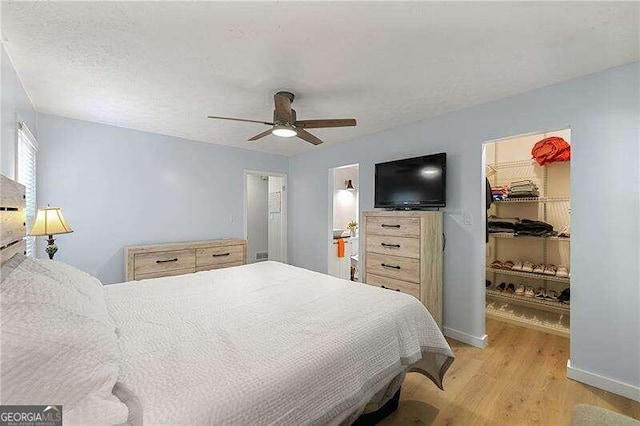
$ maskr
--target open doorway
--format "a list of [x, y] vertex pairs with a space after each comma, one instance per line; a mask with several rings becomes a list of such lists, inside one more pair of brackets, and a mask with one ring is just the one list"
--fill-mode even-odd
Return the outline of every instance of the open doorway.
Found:
[[[570, 235], [570, 172], [571, 128], [562, 130], [516, 136], [485, 143], [483, 153], [484, 169], [491, 193], [489, 198], [493, 201], [487, 212], [486, 272], [485, 276], [486, 300], [486, 317], [566, 337], [570, 337]], [[534, 145], [544, 149], [536, 150], [537, 154], [545, 153], [550, 161], [540, 164], [532, 158]]]
[[328, 247], [328, 274], [343, 279], [355, 281], [359, 281], [358, 266], [359, 258], [358, 254], [359, 250], [358, 225], [359, 215], [359, 164], [353, 164], [329, 169], [329, 224], [327, 237]]
[[245, 237], [248, 242], [247, 253], [248, 263], [270, 260], [287, 263], [286, 233], [286, 174], [256, 171], [245, 171]]

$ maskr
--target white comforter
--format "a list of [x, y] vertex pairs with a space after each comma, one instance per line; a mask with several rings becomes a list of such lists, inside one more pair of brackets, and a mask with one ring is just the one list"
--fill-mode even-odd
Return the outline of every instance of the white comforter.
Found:
[[341, 422], [386, 382], [423, 357], [438, 365], [430, 373], [438, 384], [453, 355], [431, 316], [415, 298], [404, 294], [355, 283], [275, 262], [264, 263], [173, 277], [105, 286], [108, 308], [116, 323], [122, 357], [119, 377], [142, 401], [145, 424], [321, 424]]

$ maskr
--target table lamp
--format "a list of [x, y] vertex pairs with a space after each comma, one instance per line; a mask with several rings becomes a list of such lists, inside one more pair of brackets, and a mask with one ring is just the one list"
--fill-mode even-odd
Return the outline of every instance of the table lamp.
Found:
[[48, 236], [48, 244], [45, 251], [49, 255], [49, 259], [53, 259], [54, 255], [59, 248], [55, 245], [53, 235], [69, 233], [73, 232], [61, 213], [61, 209], [56, 207], [39, 208], [38, 210], [35, 222], [29, 234], [31, 236]]

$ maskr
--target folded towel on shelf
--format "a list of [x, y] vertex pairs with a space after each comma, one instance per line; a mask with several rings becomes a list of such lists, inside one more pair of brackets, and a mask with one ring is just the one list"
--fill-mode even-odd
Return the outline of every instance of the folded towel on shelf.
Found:
[[539, 189], [535, 186], [519, 186], [517, 187], [512, 187], [509, 192], [508, 197], [512, 198], [535, 197], [539, 197]]
[[492, 193], [507, 193], [509, 189], [507, 186], [492, 186], [491, 189]]
[[524, 180], [518, 181], [511, 182], [509, 192], [511, 193], [524, 192], [528, 192], [537, 191], [538, 189], [537, 185], [533, 181], [529, 180]]
[[508, 197], [509, 198], [515, 199], [522, 198], [538, 198], [539, 196], [539, 192], [537, 191], [530, 191], [532, 192], [528, 192], [510, 193]]
[[510, 193], [529, 192], [537, 191], [539, 189], [535, 186], [531, 186], [527, 185], [525, 186], [521, 186], [513, 187], [510, 189]]
[[531, 185], [535, 186], [535, 185], [533, 181], [529, 179], [524, 179], [526, 180], [513, 181], [510, 186], [512, 187], [515, 186], [527, 185]]
[[491, 189], [492, 195], [494, 200], [502, 200], [506, 198], [507, 197], [509, 188], [505, 186], [492, 186]]

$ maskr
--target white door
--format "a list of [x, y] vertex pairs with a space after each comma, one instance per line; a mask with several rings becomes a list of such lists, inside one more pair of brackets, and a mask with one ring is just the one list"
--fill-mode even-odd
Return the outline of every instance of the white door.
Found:
[[286, 253], [286, 175], [255, 171], [245, 171], [245, 237], [248, 241], [247, 254], [249, 263], [270, 260], [286, 262], [287, 258]]

